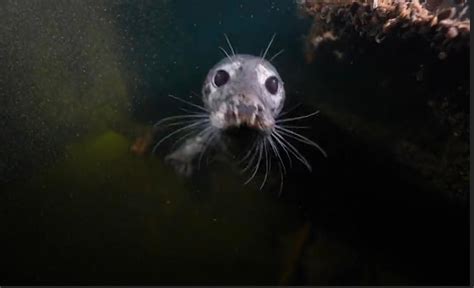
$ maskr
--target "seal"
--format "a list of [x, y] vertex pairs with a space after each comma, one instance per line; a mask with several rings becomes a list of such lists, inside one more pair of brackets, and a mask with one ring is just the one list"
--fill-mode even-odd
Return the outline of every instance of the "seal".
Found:
[[226, 56], [209, 70], [202, 87], [202, 95], [203, 107], [170, 95], [174, 99], [188, 104], [197, 110], [186, 115], [172, 116], [159, 121], [155, 126], [166, 125], [172, 127], [184, 125], [161, 139], [154, 147], [153, 152], [164, 141], [178, 134], [185, 134], [176, 142], [185, 141], [178, 148], [165, 157], [165, 161], [173, 166], [178, 173], [184, 176], [192, 176], [196, 166], [200, 166], [203, 155], [211, 151], [219, 151], [235, 155], [235, 151], [246, 152], [239, 162], [248, 162], [243, 171], [253, 168], [253, 173], [246, 183], [252, 180], [259, 169], [260, 165], [265, 161], [265, 178], [261, 187], [265, 184], [272, 156], [277, 158], [281, 174], [286, 171], [283, 158], [284, 153], [290, 161], [293, 156], [311, 170], [311, 166], [306, 159], [294, 145], [290, 143], [289, 138], [316, 147], [326, 156], [325, 152], [318, 144], [293, 130], [298, 126], [287, 125], [286, 123], [317, 115], [319, 111], [306, 115], [292, 118], [280, 119], [285, 100], [285, 92], [284, 83], [277, 70], [265, 57], [275, 37], [273, 36], [262, 57], [245, 54], [236, 54], [226, 35], [231, 54], [222, 48]]

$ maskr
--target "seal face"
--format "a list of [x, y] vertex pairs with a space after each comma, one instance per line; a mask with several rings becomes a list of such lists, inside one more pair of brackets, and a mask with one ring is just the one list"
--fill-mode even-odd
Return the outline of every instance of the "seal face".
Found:
[[243, 126], [265, 133], [270, 133], [275, 124], [275, 120], [283, 108], [285, 97], [284, 83], [279, 74], [273, 65], [265, 59], [250, 55], [238, 54], [223, 59], [212, 68], [208, 73], [203, 85], [202, 92], [204, 105], [210, 113], [209, 117], [211, 125], [218, 129], [224, 129], [235, 128]]

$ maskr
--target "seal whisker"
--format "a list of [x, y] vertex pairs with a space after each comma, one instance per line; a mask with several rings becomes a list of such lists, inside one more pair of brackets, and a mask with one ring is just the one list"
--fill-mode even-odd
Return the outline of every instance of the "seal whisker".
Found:
[[[197, 133], [196, 132], [195, 130], [192, 131], [187, 133], [182, 136], [175, 141], [173, 145], [172, 143], [171, 150], [172, 150], [182, 141], [187, 138], [193, 134]], [[201, 132], [198, 132], [198, 136], [199, 134]]]
[[263, 188], [267, 180], [268, 175], [269, 171], [271, 168], [271, 159], [268, 155], [267, 144], [267, 138], [264, 138], [263, 143], [264, 152], [265, 162], [265, 173], [263, 181], [259, 189], [260, 191]]
[[273, 131], [271, 136], [277, 141], [277, 142], [281, 147], [287, 156], [288, 160], [289, 160], [290, 168], [292, 167], [292, 159], [289, 153], [287, 148], [285, 147], [284, 143], [282, 143], [280, 139], [273, 134]]
[[261, 56], [262, 61], [266, 59], [265, 58], [274, 40], [276, 36], [276, 32], [275, 35], [274, 33], [268, 45], [267, 44], [267, 48], [266, 48], [264, 53], [262, 57]]
[[227, 35], [227, 34], [224, 33], [225, 38], [230, 49], [232, 53], [232, 56], [235, 56], [236, 54], [234, 49]]
[[277, 126], [274, 127], [282, 134], [292, 138], [303, 143], [316, 147], [325, 157], [327, 157], [327, 153], [316, 143], [308, 138], [300, 134], [285, 128]]
[[244, 169], [241, 170], [241, 173], [243, 173], [249, 169], [252, 165], [256, 158], [258, 154], [258, 144], [261, 144], [257, 140], [253, 146], [250, 151], [255, 152], [253, 153], [251, 158]]
[[287, 122], [294, 121], [311, 117], [312, 116], [319, 114], [320, 111], [319, 110], [312, 113], [305, 115], [297, 117], [281, 119], [276, 121], [276, 123], [282, 123]]
[[208, 116], [207, 114], [203, 114], [201, 115], [180, 115], [167, 117], [160, 120], [153, 125], [154, 129], [155, 128], [164, 123], [172, 120], [176, 120], [195, 119], [203, 119], [208, 118]]
[[286, 50], [282, 49], [274, 55], [269, 59], [269, 62], [271, 62], [285, 51]]
[[[196, 131], [194, 130], [190, 132], [189, 132], [182, 136], [178, 139], [175, 142], [172, 146], [171, 149], [173, 149], [181, 142], [185, 139], [192, 135], [196, 133]], [[194, 137], [197, 137], [206, 133], [212, 127], [208, 126], [197, 133]], [[206, 124], [208, 123], [203, 123]], [[197, 126], [196, 128], [198, 128]]]
[[201, 123], [208, 123], [211, 121], [208, 119], [204, 119], [198, 120], [194, 119], [192, 120], [184, 120], [176, 122], [169, 123], [165, 124], [167, 126], [165, 127], [179, 126], [184, 124]]
[[194, 111], [184, 108], [178, 108], [182, 111], [190, 114], [186, 114], [188, 115], [203, 115], [208, 116], [207, 114], [200, 111]]
[[162, 143], [171, 137], [181, 132], [182, 131], [193, 128], [199, 125], [202, 125], [202, 123], [198, 122], [197, 123], [193, 123], [180, 128], [169, 134], [163, 138], [159, 141], [155, 145], [152, 151], [152, 154], [155, 154], [156, 150], [161, 143]]
[[229, 60], [229, 61], [233, 62], [230, 55], [228, 53], [223, 47], [218, 47], [222, 52], [223, 50], [223, 52], [227, 57]]
[[281, 134], [292, 138], [306, 144], [310, 145], [315, 146], [315, 143], [311, 140], [306, 137], [293, 131], [279, 126], [275, 126], [275, 129]]
[[192, 90], [191, 89], [192, 96], [201, 97], [199, 94]]
[[230, 51], [231, 53], [232, 51], [232, 56], [235, 56], [235, 52], [234, 47], [233, 48], [231, 42], [230, 44], [229, 36], [228, 38], [226, 33], [224, 33], [225, 41], [227, 41], [227, 45], [229, 45]]
[[300, 153], [298, 149], [286, 140], [279, 132], [275, 131], [275, 135], [282, 140], [282, 144], [287, 147], [289, 152], [295, 156], [300, 162], [306, 166], [309, 171], [313, 171], [312, 170], [311, 166], [305, 157]]
[[308, 126], [304, 126], [290, 125], [277, 125], [280, 127], [291, 129], [309, 129], [312, 127]]
[[259, 149], [258, 147], [259, 153], [258, 159], [253, 173], [249, 179], [244, 183], [244, 185], [248, 184], [255, 176], [256, 175], [258, 170], [260, 166], [261, 158], [262, 160], [263, 148], [263, 142], [260, 142]]
[[283, 167], [283, 171], [285, 175], [286, 173], [286, 168], [284, 164], [281, 156], [278, 150], [278, 148], [270, 136], [268, 139], [268, 141], [269, 143], [273, 151], [273, 152], [278, 159], [280, 163]]
[[284, 178], [283, 174], [286, 174], [286, 168], [284, 164], [283, 160], [278, 150], [277, 144], [272, 140], [272, 137], [279, 143], [282, 148], [287, 155], [288, 158], [290, 163], [291, 168], [292, 164], [291, 158], [286, 148], [279, 142], [280, 140], [272, 133], [269, 138], [270, 143], [275, 147], [275, 153], [279, 159], [278, 168], [279, 166], [280, 182], [280, 187], [278, 195], [278, 197], [280, 197], [283, 189]]
[[278, 117], [281, 117], [292, 112], [296, 109], [302, 105], [302, 103], [299, 103], [297, 104], [285, 111], [279, 114]]
[[242, 159], [238, 160], [237, 164], [241, 164], [244, 161], [249, 157], [250, 157], [251, 154], [253, 150], [257, 144], [256, 140], [251, 147], [243, 157]]
[[243, 173], [252, 166], [253, 163], [258, 154], [258, 145], [259, 145], [261, 140], [259, 139], [255, 141], [251, 149], [250, 150], [252, 153], [253, 151], [252, 156], [248, 162], [245, 168], [241, 170], [241, 173]]
[[159, 122], [163, 122], [171, 120], [181, 119], [198, 118], [205, 118], [209, 117], [207, 114], [203, 113], [199, 114], [193, 115], [180, 115], [170, 116], [162, 119], [158, 121], [155, 125], [161, 123]]
[[186, 104], [190, 105], [203, 111], [207, 113], [209, 112], [205, 107], [198, 105], [183, 99], [177, 97], [173, 95], [168, 95], [168, 97], [170, 97], [176, 100]]

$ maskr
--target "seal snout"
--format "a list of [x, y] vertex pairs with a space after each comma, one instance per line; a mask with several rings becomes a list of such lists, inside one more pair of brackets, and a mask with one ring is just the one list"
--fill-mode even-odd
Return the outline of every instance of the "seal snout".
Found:
[[236, 126], [238, 126], [242, 125], [247, 126], [250, 128], [258, 128], [258, 120], [257, 109], [256, 105], [239, 103], [234, 109], [236, 121]]
[[252, 128], [256, 128], [255, 125], [257, 124], [256, 121], [258, 117], [257, 112], [257, 107], [256, 105], [239, 103], [234, 110], [236, 114], [237, 121], [244, 125], [246, 125]]
[[270, 117], [267, 115], [263, 105], [258, 101], [258, 97], [254, 96], [250, 96], [243, 94], [239, 94], [232, 98], [234, 98], [230, 105], [228, 107], [225, 117], [228, 124], [227, 126], [228, 128], [239, 127], [245, 127], [261, 131], [265, 131], [272, 128], [273, 122], [268, 120]]
[[240, 117], [245, 118], [254, 116], [256, 114], [257, 108], [256, 106], [252, 105], [242, 104], [242, 103], [237, 106], [237, 111], [240, 116]]

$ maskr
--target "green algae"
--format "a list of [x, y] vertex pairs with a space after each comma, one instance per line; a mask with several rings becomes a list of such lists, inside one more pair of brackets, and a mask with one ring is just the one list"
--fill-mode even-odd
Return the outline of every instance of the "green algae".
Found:
[[[281, 240], [292, 231], [296, 221], [289, 210], [275, 197], [258, 189], [258, 182], [244, 187], [240, 178], [222, 168], [209, 174], [209, 187], [188, 185], [156, 157], [144, 158], [136, 156], [129, 152], [131, 141], [116, 131], [108, 131], [104, 133], [84, 137], [84, 141], [67, 145], [65, 158], [46, 171], [21, 184], [25, 199], [29, 203], [35, 202], [34, 207], [29, 206], [29, 213], [41, 215], [35, 224], [46, 238], [39, 241], [38, 245], [45, 255], [37, 257], [38, 252], [30, 251], [36, 257], [32, 263], [39, 263], [47, 257], [54, 260], [50, 271], [61, 271], [90, 279], [113, 279], [103, 275], [113, 275], [119, 273], [122, 280], [144, 278], [154, 283], [229, 283], [248, 284], [252, 283], [269, 284], [277, 282], [282, 265], [282, 248], [293, 243]], [[50, 272], [40, 268], [42, 279], [48, 279]], [[87, 258], [95, 258], [96, 264], [89, 264]], [[11, 187], [9, 193], [14, 193], [17, 187]]]
[[[62, 156], [65, 144], [81, 140], [81, 136], [97, 133], [103, 133], [111, 129], [130, 135], [136, 126], [132, 119], [131, 110], [131, 102], [136, 93], [137, 82], [140, 81], [137, 70], [130, 69], [123, 32], [115, 14], [113, 1], [89, 1], [83, 2], [67, 1], [59, 5], [53, 3], [33, 2], [26, 5], [14, 1], [5, 5], [5, 9], [11, 12], [1, 16], [0, 24], [10, 29], [0, 31], [2, 46], [6, 47], [2, 71], [4, 75], [12, 75], [1, 94], [3, 99], [0, 111], [9, 121], [2, 134], [9, 141], [1, 146], [1, 158], [7, 159], [6, 169], [13, 177], [16, 171], [14, 167], [19, 167], [20, 173], [28, 167], [34, 171], [49, 165]], [[14, 145], [9, 143], [20, 142], [23, 145]]]
[[[30, 40], [35, 42], [34, 48], [29, 51], [30, 65], [39, 69], [32, 69], [30, 73], [31, 84], [35, 89], [35, 99], [30, 110], [38, 111], [40, 119], [49, 127], [79, 127], [84, 131], [103, 131], [128, 120], [127, 115], [130, 98], [127, 88], [129, 84], [125, 77], [125, 67], [121, 64], [123, 56], [117, 47], [119, 46], [118, 33], [110, 20], [111, 16], [98, 9], [92, 12], [91, 19], [73, 18], [65, 28], [61, 23], [62, 15], [49, 18], [42, 19], [42, 29], [45, 35]], [[67, 9], [66, 15], [82, 9], [80, 5], [73, 5]], [[59, 38], [60, 45], [51, 45], [51, 38]], [[128, 70], [126, 77], [133, 77], [132, 72]], [[77, 31], [73, 35], [70, 31]]]

